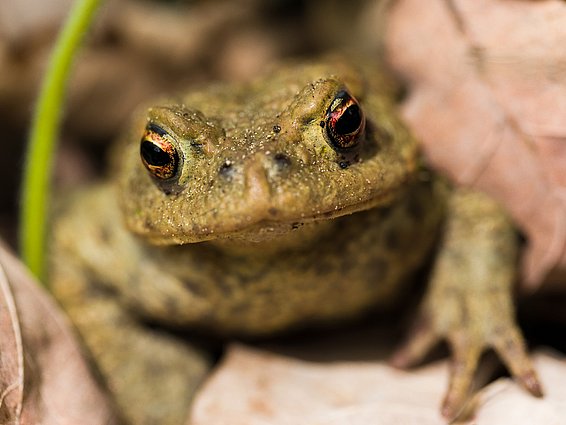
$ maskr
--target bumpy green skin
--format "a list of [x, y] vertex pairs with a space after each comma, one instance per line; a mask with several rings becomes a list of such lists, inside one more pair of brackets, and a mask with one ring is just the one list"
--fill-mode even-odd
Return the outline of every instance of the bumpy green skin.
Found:
[[[422, 168], [416, 143], [397, 119], [391, 100], [393, 85], [374, 69], [368, 74], [333, 59], [323, 63], [300, 64], [285, 66], [248, 85], [215, 85], [144, 111], [113, 152], [112, 179], [76, 195], [63, 210], [55, 224], [51, 255], [51, 282], [53, 291], [72, 317], [128, 424], [181, 424], [193, 393], [212, 365], [206, 352], [187, 341], [142, 324], [148, 320], [170, 326], [209, 330], [229, 335], [262, 335], [314, 322], [334, 322], [390, 303], [411, 275], [426, 259], [438, 239], [448, 199], [445, 187]], [[358, 100], [367, 118], [365, 137], [355, 155], [336, 152], [330, 145], [326, 131], [320, 124], [336, 94], [346, 87]], [[173, 136], [182, 161], [177, 176], [165, 184], [152, 178], [139, 160], [139, 142], [148, 121], [161, 126]], [[439, 317], [424, 308], [439, 334], [449, 333], [467, 292], [465, 287], [451, 309]], [[437, 311], [443, 311], [445, 270], [439, 260], [437, 284], [433, 282], [427, 304]], [[507, 253], [489, 261], [496, 275], [501, 267], [512, 270], [515, 256]], [[407, 363], [425, 353], [417, 344], [400, 353], [398, 364]], [[510, 285], [514, 276], [503, 273], [502, 299], [510, 306]], [[511, 309], [495, 322], [515, 329]], [[478, 272], [481, 285], [490, 285], [491, 277], [482, 274], [481, 256]], [[476, 345], [480, 350], [489, 343], [480, 338]], [[460, 325], [475, 327], [473, 318]], [[460, 289], [460, 279], [447, 279]]]

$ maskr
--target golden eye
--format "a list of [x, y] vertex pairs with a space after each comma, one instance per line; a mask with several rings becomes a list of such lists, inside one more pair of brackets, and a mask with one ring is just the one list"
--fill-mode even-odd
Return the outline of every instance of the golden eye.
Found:
[[338, 150], [344, 150], [352, 148], [358, 145], [365, 127], [365, 117], [356, 99], [345, 90], [339, 92], [334, 99], [326, 114], [326, 132], [333, 147]]
[[157, 179], [164, 180], [174, 177], [177, 173], [179, 162], [179, 156], [170, 135], [163, 129], [157, 125], [153, 124], [148, 124], [141, 140], [140, 149], [140, 155], [143, 163], [147, 170]]

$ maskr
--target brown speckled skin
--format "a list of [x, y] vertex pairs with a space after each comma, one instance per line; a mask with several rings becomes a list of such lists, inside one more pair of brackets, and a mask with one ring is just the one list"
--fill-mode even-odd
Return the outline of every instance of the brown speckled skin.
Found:
[[[392, 84], [374, 69], [366, 74], [339, 61], [295, 65], [280, 68], [248, 85], [215, 85], [152, 108], [137, 119], [113, 152], [112, 180], [74, 195], [56, 222], [53, 239], [51, 278], [52, 290], [69, 313], [129, 424], [181, 424], [195, 388], [211, 367], [208, 355], [192, 343], [143, 326], [141, 318], [172, 326], [214, 330], [220, 334], [261, 335], [317, 321], [337, 321], [389, 303], [402, 285], [425, 260], [439, 236], [448, 198], [445, 186], [421, 168], [417, 145], [396, 117], [391, 100]], [[456, 328], [468, 327], [473, 335], [482, 325], [461, 314], [479, 315], [517, 334], [519, 347], [523, 343], [514, 325], [510, 293], [515, 257], [512, 229], [503, 218], [495, 218], [495, 224], [469, 235], [456, 223], [445, 238], [446, 253], [440, 255], [423, 312], [427, 326], [397, 357], [398, 364], [407, 364], [422, 356], [433, 335], [450, 337]], [[336, 93], [346, 87], [358, 99], [367, 119], [365, 137], [356, 153], [341, 154], [332, 149], [321, 122]], [[161, 126], [173, 136], [182, 161], [176, 178], [165, 183], [154, 181], [139, 158], [139, 140], [148, 121]], [[476, 210], [455, 204], [456, 217], [471, 215], [473, 223], [483, 215], [502, 217], [493, 203], [481, 195], [465, 194], [458, 203], [486, 204], [495, 211]], [[506, 311], [490, 313], [481, 301], [466, 303], [469, 283], [474, 278], [487, 300], [496, 292]], [[452, 260], [466, 244], [460, 238], [478, 238], [477, 250], [502, 245], [462, 267]], [[476, 364], [448, 393], [460, 407]], [[490, 344], [482, 335], [473, 340], [479, 351]], [[465, 247], [465, 255], [476, 255]]]

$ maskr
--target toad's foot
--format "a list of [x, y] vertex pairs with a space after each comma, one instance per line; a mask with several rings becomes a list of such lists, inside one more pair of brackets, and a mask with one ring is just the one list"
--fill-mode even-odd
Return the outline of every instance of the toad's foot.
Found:
[[484, 349], [493, 348], [519, 383], [533, 395], [542, 396], [542, 389], [526, 349], [525, 342], [515, 322], [512, 298], [512, 285], [515, 276], [516, 262], [516, 241], [512, 227], [494, 202], [483, 195], [467, 191], [461, 191], [453, 195], [445, 236], [432, 275], [429, 289], [423, 304], [419, 320], [406, 344], [393, 356], [392, 363], [398, 367], [407, 367], [420, 361], [441, 338], [446, 338], [452, 351], [449, 387], [442, 406], [442, 414], [449, 420], [455, 419], [464, 412], [479, 359]]

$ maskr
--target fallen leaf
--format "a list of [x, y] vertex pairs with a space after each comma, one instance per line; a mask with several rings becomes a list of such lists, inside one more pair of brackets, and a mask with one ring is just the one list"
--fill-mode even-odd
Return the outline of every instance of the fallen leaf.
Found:
[[2, 361], [0, 365], [0, 422], [8, 424], [11, 423], [18, 423], [21, 416], [23, 398], [24, 376], [23, 366], [24, 362], [20, 324], [18, 318], [14, 299], [0, 257], [0, 336], [0, 352], [2, 355]]
[[437, 363], [414, 372], [406, 372], [391, 368], [382, 362], [313, 363], [237, 345], [233, 345], [211, 378], [207, 381], [195, 400], [190, 421], [190, 425], [209, 425], [229, 423], [233, 425], [316, 425], [361, 424], [390, 425], [395, 424], [444, 425], [445, 421], [440, 416], [439, 404], [446, 385], [445, 363]]
[[566, 163], [566, 79], [562, 76], [566, 63], [566, 54], [563, 47], [566, 43], [566, 3], [556, 0], [536, 1], [514, 0], [430, 0], [424, 8], [419, 0], [398, 0], [389, 9], [386, 43], [389, 61], [409, 82], [409, 95], [403, 107], [403, 114], [410, 126], [423, 143], [425, 151], [432, 164], [449, 175], [459, 184], [483, 190], [504, 204], [518, 225], [528, 237], [529, 243], [523, 261], [523, 276], [527, 288], [536, 288], [553, 268], [566, 269], [566, 172], [562, 164]]
[[[448, 364], [444, 360], [410, 372], [405, 372], [392, 368], [382, 361], [319, 363], [300, 360], [239, 345], [232, 345], [220, 366], [205, 384], [195, 400], [189, 425], [212, 425], [229, 423], [233, 425], [332, 425], [403, 424], [436, 425], [445, 424], [439, 413], [439, 406], [446, 387]], [[563, 384], [566, 378], [566, 359], [541, 351], [533, 356], [547, 395], [542, 399], [536, 399], [521, 389], [509, 378], [503, 378], [488, 386], [477, 395], [477, 412], [475, 418], [464, 423], [468, 425], [490, 425], [508, 423], [516, 425], [541, 425], [562, 424], [566, 414], [566, 389]]]
[[0, 348], [2, 355], [0, 366], [0, 420], [1, 424], [58, 425], [72, 425], [80, 423], [86, 425], [104, 425], [118, 423], [103, 391], [92, 377], [82, 352], [64, 316], [49, 297], [30, 276], [18, 260], [0, 243]]
[[564, 384], [566, 380], [566, 362], [563, 357], [555, 353], [543, 352], [536, 353], [533, 359], [541, 380], [544, 384], [545, 397], [541, 399], [534, 398], [518, 387], [512, 380], [507, 378], [498, 380], [487, 387], [478, 395], [478, 402], [480, 406], [476, 415], [474, 425], [512, 424], [553, 425], [561, 425], [565, 423], [566, 413], [566, 388]]

